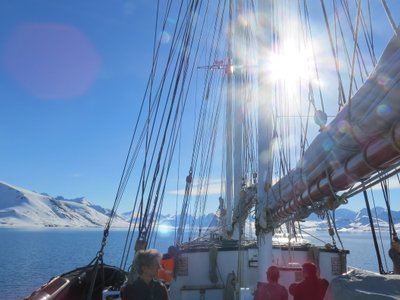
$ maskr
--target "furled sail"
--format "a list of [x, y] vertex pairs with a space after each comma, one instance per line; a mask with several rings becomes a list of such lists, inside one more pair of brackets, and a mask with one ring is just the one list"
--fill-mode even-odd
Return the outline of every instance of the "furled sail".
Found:
[[319, 202], [337, 197], [335, 193], [349, 188], [352, 184], [363, 181], [375, 173], [384, 171], [393, 167], [400, 159], [400, 123], [399, 119], [400, 109], [400, 37], [394, 36], [386, 48], [377, 66], [366, 82], [332, 121], [329, 125], [322, 129], [305, 152], [303, 159], [299, 162], [297, 167], [276, 183], [268, 192], [269, 203], [264, 205], [265, 209], [259, 212], [259, 225], [265, 229], [267, 225], [267, 211], [271, 211], [272, 220], [277, 226], [292, 215], [302, 218], [306, 217], [302, 213], [315, 202]]

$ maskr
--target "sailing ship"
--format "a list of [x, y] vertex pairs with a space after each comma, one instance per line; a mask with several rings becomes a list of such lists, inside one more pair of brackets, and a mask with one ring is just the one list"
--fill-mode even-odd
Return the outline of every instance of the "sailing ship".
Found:
[[[301, 264], [311, 260], [318, 266], [321, 276], [330, 281], [330, 295], [335, 299], [356, 299], [370, 295], [374, 299], [385, 296], [400, 296], [400, 291], [387, 282], [400, 282], [397, 275], [349, 273], [345, 257], [350, 253], [336, 243], [340, 240], [335, 224], [335, 209], [351, 200], [355, 195], [364, 195], [367, 206], [369, 190], [380, 185], [390, 214], [390, 179], [398, 179], [400, 156], [400, 38], [398, 3], [386, 1], [288, 1], [284, 0], [232, 1], [168, 1], [158, 5], [155, 31], [158, 39], [154, 44], [153, 61], [109, 222], [105, 226], [100, 248], [94, 260], [87, 266], [54, 278], [26, 299], [113, 299], [119, 296], [119, 288], [128, 277], [132, 254], [137, 250], [151, 247], [157, 238], [158, 219], [163, 208], [174, 201], [167, 191], [174, 189], [180, 209], [175, 238], [171, 243], [179, 250], [174, 279], [169, 291], [171, 299], [251, 299], [258, 282], [266, 282], [265, 271], [272, 263], [280, 268], [280, 283], [286, 286], [301, 279]], [[120, 267], [104, 265], [103, 255], [112, 223], [120, 203], [134, 183], [133, 209]], [[313, 212], [327, 221], [332, 242], [323, 247], [317, 247], [299, 238], [302, 223]], [[213, 204], [217, 213], [213, 224], [203, 224], [203, 215]], [[385, 292], [375, 290], [376, 286], [369, 284], [368, 276], [376, 276]], [[389, 215], [390, 238], [395, 242], [398, 236], [393, 221]], [[374, 234], [374, 221], [371, 216], [371, 230]], [[351, 274], [356, 274], [357, 280], [351, 280]], [[170, 40], [166, 43], [166, 31]]]

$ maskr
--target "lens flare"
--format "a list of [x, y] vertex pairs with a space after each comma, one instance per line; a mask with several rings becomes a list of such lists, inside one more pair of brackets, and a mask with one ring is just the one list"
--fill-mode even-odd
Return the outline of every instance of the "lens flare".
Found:
[[11, 77], [15, 80], [30, 94], [40, 99], [65, 99], [77, 97], [82, 95], [88, 90], [95, 80], [100, 70], [101, 60], [96, 50], [83, 33], [73, 26], [49, 23], [27, 23], [17, 27], [15, 31], [6, 43], [2, 59], [3, 63]]

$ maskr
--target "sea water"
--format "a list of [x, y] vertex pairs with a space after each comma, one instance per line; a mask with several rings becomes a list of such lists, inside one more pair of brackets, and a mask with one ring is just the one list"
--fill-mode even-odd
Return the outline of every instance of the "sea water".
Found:
[[[100, 249], [103, 231], [99, 229], [87, 230], [61, 229], [26, 230], [18, 229], [0, 229], [0, 276], [1, 300], [8, 300], [23, 299], [52, 277], [86, 265], [92, 261]], [[349, 250], [348, 265], [378, 272], [378, 265], [372, 237], [370, 232], [343, 232], [340, 236], [345, 248]], [[122, 254], [126, 238], [126, 230], [112, 230], [109, 235], [104, 253], [104, 263], [120, 267]], [[174, 232], [162, 232], [157, 235], [156, 243], [149, 246], [162, 252], [166, 251], [169, 245], [173, 244], [174, 238]], [[378, 243], [383, 245], [385, 254], [382, 258], [385, 265], [385, 259], [390, 270], [392, 267], [391, 262], [386, 255], [389, 245], [389, 239], [386, 233]], [[326, 233], [312, 233], [325, 242], [333, 243]], [[306, 237], [314, 244], [323, 243]], [[336, 238], [336, 242], [340, 248], [339, 242]]]

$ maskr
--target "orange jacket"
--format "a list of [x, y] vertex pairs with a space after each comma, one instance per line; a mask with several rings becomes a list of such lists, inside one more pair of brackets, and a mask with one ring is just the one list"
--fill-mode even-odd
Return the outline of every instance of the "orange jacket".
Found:
[[160, 280], [164, 281], [165, 284], [169, 284], [172, 282], [173, 278], [173, 273], [175, 265], [175, 263], [174, 258], [168, 255], [167, 257], [163, 257], [163, 258], [160, 263], [161, 268], [160, 269], [158, 272], [158, 276]]

